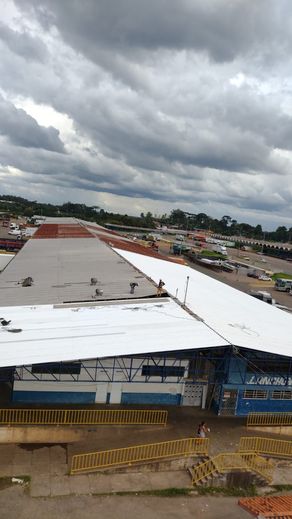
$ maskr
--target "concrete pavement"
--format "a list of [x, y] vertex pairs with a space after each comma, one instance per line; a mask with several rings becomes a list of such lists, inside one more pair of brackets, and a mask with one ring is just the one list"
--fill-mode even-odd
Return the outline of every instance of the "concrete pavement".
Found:
[[30, 489], [31, 497], [51, 497], [71, 495], [81, 495], [104, 494], [122, 492], [135, 492], [156, 490], [174, 487], [191, 487], [190, 477], [185, 470], [158, 472], [112, 473], [103, 473], [68, 476], [67, 449], [61, 446], [45, 446], [39, 447], [3, 445], [0, 448], [0, 477], [13, 477], [20, 478], [27, 475], [31, 476]]
[[123, 492], [136, 492], [156, 490], [178, 487], [191, 488], [191, 481], [189, 475], [184, 471], [176, 471], [174, 472], [140, 473], [108, 474], [94, 474], [70, 476], [66, 475], [55, 476], [49, 475], [33, 475], [31, 480], [30, 489], [30, 495], [33, 497], [53, 497], [71, 495], [88, 495], [109, 494]]

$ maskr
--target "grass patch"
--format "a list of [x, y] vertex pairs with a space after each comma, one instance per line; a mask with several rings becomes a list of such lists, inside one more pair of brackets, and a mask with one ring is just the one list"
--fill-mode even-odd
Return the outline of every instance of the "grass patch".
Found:
[[202, 257], [206, 257], [214, 259], [227, 259], [226, 256], [222, 255], [222, 254], [215, 251], [207, 250], [208, 249], [204, 249], [198, 254]]
[[285, 491], [291, 491], [292, 489], [292, 484], [281, 484], [279, 485], [273, 485], [272, 488], [275, 489], [276, 492]]
[[170, 497], [191, 496], [195, 494], [204, 496], [208, 495], [213, 496], [217, 495], [220, 496], [247, 497], [252, 497], [257, 496], [257, 491], [255, 486], [251, 485], [245, 488], [237, 487], [204, 487], [199, 486], [184, 488], [186, 487], [178, 488], [174, 487], [165, 489], [158, 490], [134, 491], [128, 491], [114, 492], [113, 495], [124, 496], [145, 496], [166, 497]]
[[251, 485], [244, 488], [240, 487], [211, 487], [213, 486], [208, 487], [198, 486], [194, 487], [196, 491], [197, 491], [199, 495], [219, 495], [239, 497], [252, 497], [257, 496], [257, 491], [255, 485]]
[[17, 483], [12, 481], [13, 478], [19, 479], [23, 481], [22, 485], [27, 486], [30, 484], [31, 478], [30, 476], [26, 475], [19, 475], [21, 476], [5, 477], [0, 477], [0, 491], [10, 487], [14, 485], [19, 484]]
[[174, 488], [170, 488], [158, 490], [154, 490], [126, 492], [115, 492], [115, 495], [123, 496], [128, 495], [151, 496], [162, 497], [170, 497], [185, 496], [190, 495], [193, 489], [191, 488], [178, 488], [172, 487]]
[[282, 272], [278, 273], [276, 273], [271, 276], [272, 279], [275, 280], [278, 278], [285, 279], [292, 279], [292, 275], [291, 274], [287, 274]]
[[29, 484], [31, 481], [31, 476], [29, 475], [21, 475], [19, 476], [14, 476], [15, 478], [23, 480], [24, 484]]

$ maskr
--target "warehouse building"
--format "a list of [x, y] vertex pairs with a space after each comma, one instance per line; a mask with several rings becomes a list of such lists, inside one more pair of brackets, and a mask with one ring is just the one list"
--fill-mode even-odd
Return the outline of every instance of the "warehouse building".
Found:
[[[214, 409], [220, 415], [245, 415], [252, 411], [292, 411], [291, 315], [255, 299], [190, 268], [171, 261], [95, 224], [69, 219], [46, 219], [34, 236], [0, 274], [0, 300], [2, 323], [0, 330], [0, 386], [2, 398], [16, 404], [33, 403], [44, 404], [69, 403], [80, 404], [99, 403], [110, 404], [188, 405]], [[161, 278], [165, 282], [163, 297], [157, 297], [157, 284]]]

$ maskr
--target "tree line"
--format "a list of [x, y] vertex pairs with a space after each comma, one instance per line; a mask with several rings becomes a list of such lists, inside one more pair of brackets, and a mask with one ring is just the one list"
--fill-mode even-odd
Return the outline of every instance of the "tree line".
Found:
[[280, 226], [274, 231], [267, 232], [263, 230], [261, 225], [252, 226], [246, 223], [240, 223], [228, 215], [224, 215], [221, 219], [213, 218], [204, 213], [200, 213], [196, 214], [187, 212], [180, 209], [173, 209], [169, 215], [165, 214], [161, 216], [154, 215], [150, 212], [142, 213], [138, 216], [108, 212], [97, 206], [88, 206], [85, 204], [67, 202], [61, 205], [48, 204], [35, 201], [30, 201], [22, 197], [7, 195], [2, 195], [0, 201], [0, 212], [7, 212], [11, 215], [19, 216], [22, 215], [30, 218], [35, 215], [55, 217], [73, 217], [89, 221], [95, 222], [101, 225], [108, 223], [148, 228], [152, 229], [158, 226], [174, 226], [179, 229], [192, 231], [200, 229], [227, 236], [252, 238], [260, 240], [265, 240], [281, 242], [292, 242], [292, 227]]
[[228, 215], [224, 215], [221, 219], [213, 218], [204, 213], [192, 214], [178, 209], [176, 209], [171, 212], [170, 216], [165, 219], [165, 221], [172, 225], [177, 225], [181, 228], [193, 230], [198, 229], [208, 230], [214, 233], [235, 237], [243, 237], [280, 242], [291, 242], [292, 238], [292, 227], [281, 226], [277, 227], [275, 231], [265, 231], [260, 224], [253, 226], [246, 223], [240, 223]]

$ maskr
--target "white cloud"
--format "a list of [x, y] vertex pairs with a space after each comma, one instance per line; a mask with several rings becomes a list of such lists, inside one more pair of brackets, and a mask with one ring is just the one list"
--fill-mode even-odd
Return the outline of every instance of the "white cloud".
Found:
[[[290, 9], [286, 0], [249, 2], [242, 0], [232, 3], [225, 0], [184, 1], [166, 0], [152, 0], [137, 7], [137, 0], [122, 0], [114, 6], [107, 0], [88, 0], [86, 10], [80, 3], [52, 0], [5, 0], [0, 19], [0, 90], [12, 113], [31, 125], [42, 140], [22, 138], [17, 127], [9, 126], [9, 140], [0, 137], [1, 190], [44, 201], [63, 202], [69, 199], [101, 206], [108, 210], [137, 214], [149, 210], [160, 215], [176, 206], [192, 212], [206, 212], [216, 218], [228, 213], [238, 220], [275, 226], [289, 222], [291, 213], [292, 115], [291, 78], [288, 74], [292, 43], [287, 13]], [[7, 129], [2, 119], [0, 129]], [[59, 138], [59, 154], [55, 147]]]

